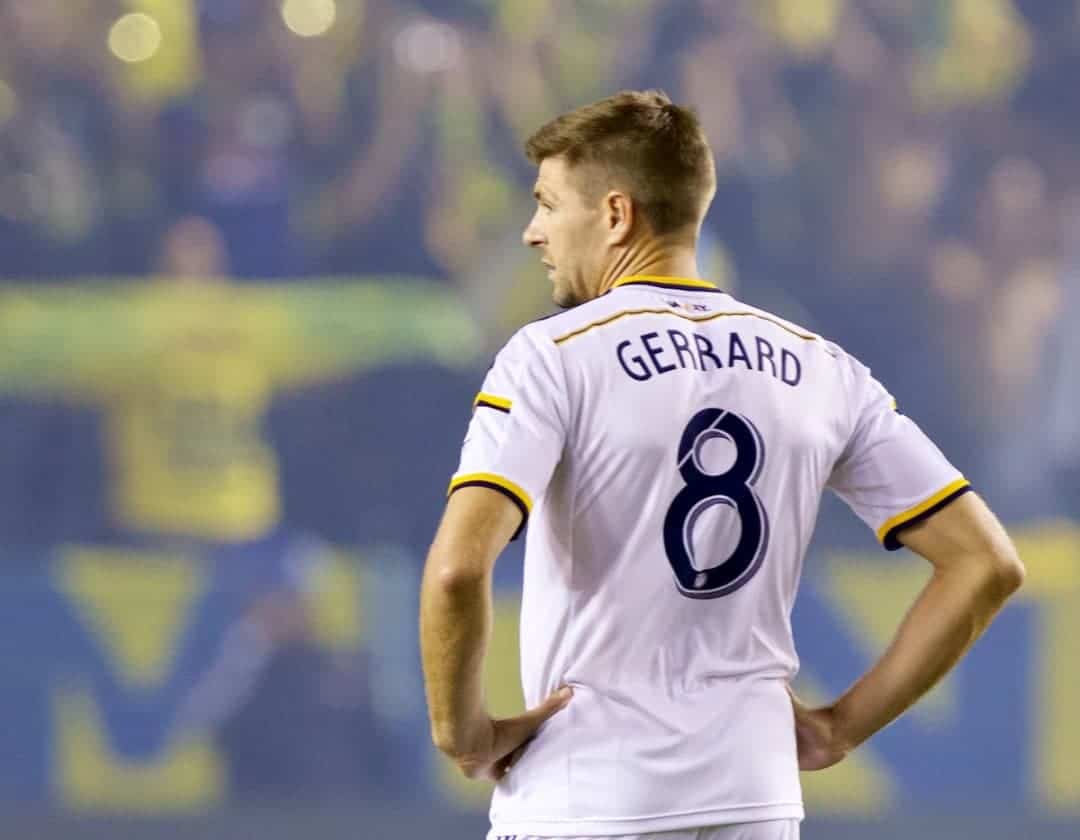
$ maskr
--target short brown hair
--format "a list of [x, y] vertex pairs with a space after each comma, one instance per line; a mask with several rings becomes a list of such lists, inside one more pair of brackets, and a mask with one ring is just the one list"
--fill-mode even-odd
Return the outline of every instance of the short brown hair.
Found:
[[715, 190], [715, 173], [711, 150], [696, 114], [691, 109], [675, 105], [663, 91], [624, 91], [559, 116], [542, 127], [526, 141], [525, 150], [528, 159], [537, 165], [549, 157], [561, 157], [572, 167], [583, 163], [597, 165], [603, 169], [609, 181], [627, 189], [655, 234], [663, 235], [700, 223]]

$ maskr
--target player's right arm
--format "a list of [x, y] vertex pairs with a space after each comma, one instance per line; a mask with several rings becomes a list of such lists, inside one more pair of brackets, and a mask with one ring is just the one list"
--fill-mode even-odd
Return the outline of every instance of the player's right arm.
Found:
[[898, 540], [930, 562], [933, 568], [932, 576], [901, 623], [892, 641], [877, 663], [828, 708], [810, 711], [795, 700], [800, 767], [805, 770], [822, 769], [838, 762], [850, 751], [900, 715], [932, 687], [956, 664], [1024, 579], [1024, 567], [1003, 526], [980, 498], [969, 492], [930, 517], [900, 532]]
[[483, 665], [491, 629], [492, 568], [503, 547], [523, 528], [535, 500], [541, 499], [565, 447], [568, 415], [565, 382], [555, 346], [549, 341], [538, 341], [526, 329], [519, 331], [499, 354], [476, 399], [459, 467], [449, 486], [451, 497], [427, 560], [421, 594], [421, 651], [433, 740], [470, 777], [482, 775], [500, 779], [544, 721], [565, 706], [572, 692], [567, 687], [553, 687], [554, 693], [520, 716], [495, 721], [487, 712], [482, 689]]

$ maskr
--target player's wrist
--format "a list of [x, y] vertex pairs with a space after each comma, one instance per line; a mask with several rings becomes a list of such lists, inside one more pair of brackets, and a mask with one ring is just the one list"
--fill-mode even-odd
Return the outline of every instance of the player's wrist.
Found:
[[842, 698], [822, 710], [826, 712], [830, 725], [830, 739], [833, 749], [846, 755], [873, 734], [865, 731], [865, 726], [860, 720], [850, 702], [845, 702], [846, 698]]

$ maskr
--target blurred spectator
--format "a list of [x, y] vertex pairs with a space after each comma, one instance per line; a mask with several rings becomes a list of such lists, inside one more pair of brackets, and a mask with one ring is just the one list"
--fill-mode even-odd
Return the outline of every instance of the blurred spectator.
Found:
[[164, 234], [157, 262], [158, 274], [169, 277], [197, 279], [214, 278], [225, 278], [229, 273], [227, 247], [221, 232], [208, 220], [194, 216], [186, 216], [176, 221]]
[[[209, 659], [180, 699], [173, 730], [180, 738], [210, 737], [218, 744], [227, 763], [231, 793], [235, 800], [303, 799], [360, 786], [369, 790], [382, 790], [380, 769], [386, 762], [373, 708], [367, 654], [358, 650], [347, 656], [330, 652], [315, 636], [310, 603], [319, 566], [330, 561], [328, 547], [316, 540], [282, 535], [247, 546], [219, 547], [210, 550], [219, 613], [235, 618], [217, 629]], [[358, 591], [344, 595], [359, 600]]]
[[[411, 16], [404, 4], [381, 1], [366, 3], [363, 25], [349, 46], [339, 98], [338, 123], [331, 146], [321, 160], [309, 160], [308, 171], [322, 190], [313, 212], [312, 235], [324, 242], [323, 270], [335, 274], [363, 273], [446, 277], [445, 268], [431, 254], [424, 240], [424, 216], [431, 197], [430, 183], [434, 177], [434, 133], [439, 117], [433, 96], [438, 75], [452, 59], [438, 54], [451, 48], [438, 38], [453, 30], [430, 19]], [[323, 52], [312, 46], [316, 62], [326, 62]], [[424, 36], [435, 41], [424, 46]]]
[[274, 4], [261, 0], [201, 0], [197, 9], [204, 78], [192, 94], [168, 107], [162, 115], [160, 131], [161, 172], [168, 207], [207, 217], [221, 230], [234, 274], [241, 278], [289, 277], [304, 270], [305, 244], [293, 233], [291, 213], [298, 175], [298, 160], [304, 156], [304, 126], [281, 56], [282, 27]]
[[123, 149], [118, 130], [120, 115], [104, 70], [104, 39], [106, 17], [100, 13], [115, 5], [110, 0], [92, 13], [86, 8], [73, 9], [61, 0], [1, 0], [0, 11], [0, 244], [4, 245], [3, 276], [33, 278], [106, 273], [115, 265], [125, 263], [116, 235], [113, 175], [122, 167], [124, 155], [139, 154], [136, 148]]

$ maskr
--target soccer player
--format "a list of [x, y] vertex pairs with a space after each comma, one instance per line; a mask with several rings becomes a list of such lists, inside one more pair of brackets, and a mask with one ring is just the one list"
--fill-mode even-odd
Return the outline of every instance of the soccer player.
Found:
[[[696, 274], [695, 241], [716, 184], [711, 152], [695, 115], [658, 92], [624, 92], [558, 117], [527, 141], [527, 155], [538, 167], [536, 210], [523, 239], [540, 254], [563, 312], [521, 328], [498, 355], [478, 395], [449, 500], [427, 561], [421, 596], [421, 641], [433, 740], [468, 775], [496, 778], [489, 839], [549, 837], [662, 837], [671, 840], [787, 840], [797, 837], [803, 812], [798, 772], [831, 766], [910, 706], [954, 665], [1024, 578], [1023, 567], [1005, 531], [964, 479], [863, 366], [839, 347], [792, 323], [736, 300]], [[806, 708], [788, 687], [798, 667], [789, 618], [824, 489], [837, 492], [889, 550], [906, 546], [929, 560], [934, 571], [879, 661], [832, 705]], [[486, 711], [480, 675], [491, 624], [491, 578], [494, 561], [527, 521], [520, 660], [528, 712], [510, 719], [492, 719]]]

